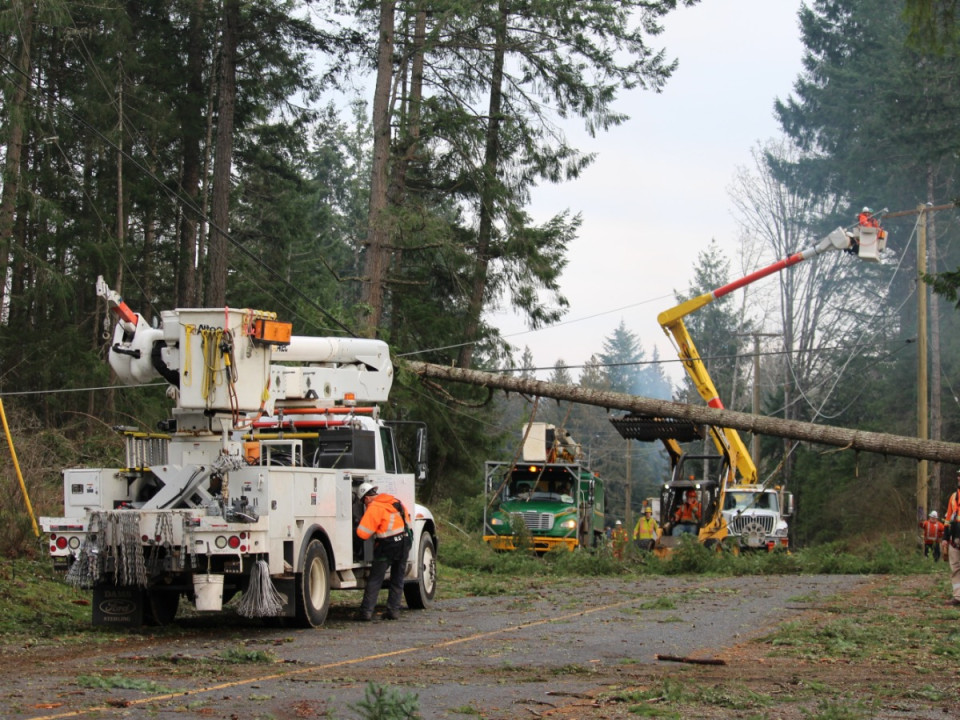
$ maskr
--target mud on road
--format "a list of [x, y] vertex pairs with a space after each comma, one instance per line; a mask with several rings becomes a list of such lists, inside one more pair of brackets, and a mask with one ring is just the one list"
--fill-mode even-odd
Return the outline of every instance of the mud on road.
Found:
[[[423, 718], [603, 718], [644, 716], [722, 718], [956, 718], [960, 684], [956, 662], [924, 666], [925, 648], [906, 654], [884, 650], [864, 656], [836, 647], [820, 656], [816, 647], [790, 654], [789, 642], [772, 639], [777, 628], [826, 628], [839, 613], [857, 625], [858, 613], [893, 613], [909, 627], [943, 617], [944, 639], [960, 649], [960, 612], [943, 608], [936, 577], [770, 576], [726, 578], [571, 579], [563, 584], [494, 597], [439, 599], [429, 611], [403, 611], [400, 621], [353, 622], [356, 594], [340, 594], [323, 629], [268, 628], [231, 615], [185, 618], [174, 631], [135, 633], [98, 644], [93, 632], [86, 642], [47, 647], [3, 648], [3, 676], [0, 680], [0, 715], [10, 719], [194, 717], [245, 720], [366, 717], [356, 706], [372, 683], [393, 692], [413, 696]], [[719, 664], [665, 661], [664, 656]]]

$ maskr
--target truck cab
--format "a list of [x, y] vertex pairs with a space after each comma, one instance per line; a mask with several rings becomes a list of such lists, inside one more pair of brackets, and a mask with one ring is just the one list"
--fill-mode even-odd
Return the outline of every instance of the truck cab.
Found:
[[728, 529], [728, 536], [742, 549], [785, 550], [789, 548], [788, 527], [787, 518], [793, 514], [793, 496], [779, 488], [766, 488], [760, 485], [735, 485], [727, 489], [722, 510]]
[[521, 456], [516, 463], [488, 461], [485, 466], [485, 495], [484, 540], [497, 550], [516, 550], [519, 536], [528, 534], [534, 551], [542, 553], [558, 548], [573, 549], [601, 544], [603, 533], [604, 494], [603, 481], [582, 464], [583, 457], [579, 446], [568, 435], [545, 423], [531, 423], [525, 430]]

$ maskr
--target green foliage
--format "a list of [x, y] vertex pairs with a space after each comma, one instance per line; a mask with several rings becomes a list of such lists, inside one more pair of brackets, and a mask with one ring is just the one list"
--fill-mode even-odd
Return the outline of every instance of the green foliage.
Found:
[[76, 681], [78, 686], [85, 688], [104, 689], [128, 689], [137, 690], [148, 693], [166, 693], [173, 692], [173, 688], [161, 684], [155, 681], [141, 678], [132, 678], [118, 675], [108, 676], [94, 674], [79, 676]]
[[404, 720], [420, 718], [418, 698], [416, 694], [406, 693], [373, 683], [369, 683], [365, 689], [364, 699], [350, 706], [357, 711], [363, 720]]
[[83, 629], [89, 628], [90, 612], [90, 593], [65, 584], [61, 575], [55, 573], [48, 559], [38, 560], [0, 558], [0, 638], [31, 644], [50, 641], [67, 642]]
[[268, 651], [258, 650], [252, 650], [242, 647], [236, 647], [224, 650], [217, 653], [217, 657], [223, 662], [231, 664], [271, 664], [277, 662], [277, 657], [272, 653]]

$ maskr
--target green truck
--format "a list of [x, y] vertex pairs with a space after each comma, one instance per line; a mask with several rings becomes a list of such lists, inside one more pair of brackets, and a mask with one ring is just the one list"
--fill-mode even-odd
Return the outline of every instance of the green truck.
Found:
[[533, 422], [525, 426], [521, 449], [514, 461], [488, 461], [485, 465], [485, 485], [484, 540], [497, 550], [516, 550], [520, 537], [529, 538], [530, 548], [541, 554], [559, 547], [573, 550], [579, 547], [594, 547], [602, 545], [604, 538], [604, 481], [590, 470], [585, 463], [581, 447], [565, 431], [547, 423]]

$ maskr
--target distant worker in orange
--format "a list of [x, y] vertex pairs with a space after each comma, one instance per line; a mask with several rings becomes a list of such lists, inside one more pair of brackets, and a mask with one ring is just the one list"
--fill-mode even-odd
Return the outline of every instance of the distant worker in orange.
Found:
[[356, 496], [364, 502], [365, 510], [356, 531], [357, 536], [363, 540], [375, 536], [373, 561], [370, 573], [367, 579], [362, 602], [356, 618], [361, 621], [371, 621], [379, 593], [388, 568], [391, 574], [387, 605], [383, 617], [388, 620], [399, 619], [407, 558], [411, 545], [408, 541], [409, 513], [398, 499], [386, 493], [378, 493], [378, 488], [368, 482], [364, 482], [356, 489]]
[[872, 210], [868, 207], [864, 207], [858, 216], [858, 225], [866, 227], [879, 227], [879, 222]]
[[683, 534], [697, 534], [699, 525], [701, 520], [701, 505], [697, 498], [697, 493], [693, 490], [687, 490], [685, 502], [675, 511], [673, 518], [673, 524], [671, 532], [671, 536], [679, 536]]
[[919, 524], [923, 534], [924, 550], [924, 554], [926, 558], [932, 553], [934, 561], [939, 561], [941, 554], [940, 549], [940, 545], [943, 538], [944, 529], [943, 524], [939, 521], [937, 511], [931, 511], [927, 519]]
[[946, 604], [954, 606], [960, 606], [960, 471], [957, 473], [957, 488], [950, 498], [944, 520], [945, 525], [944, 538], [941, 542], [942, 552], [947, 556], [951, 571], [952, 598]]
[[617, 520], [611, 535], [611, 545], [614, 558], [619, 560], [623, 559], [624, 553], [629, 540], [626, 530], [623, 526], [621, 521]]
[[644, 551], [648, 551], [652, 550], [660, 534], [660, 528], [657, 522], [653, 517], [652, 513], [652, 509], [649, 505], [645, 507], [642, 515], [635, 526], [633, 537], [638, 548]]

